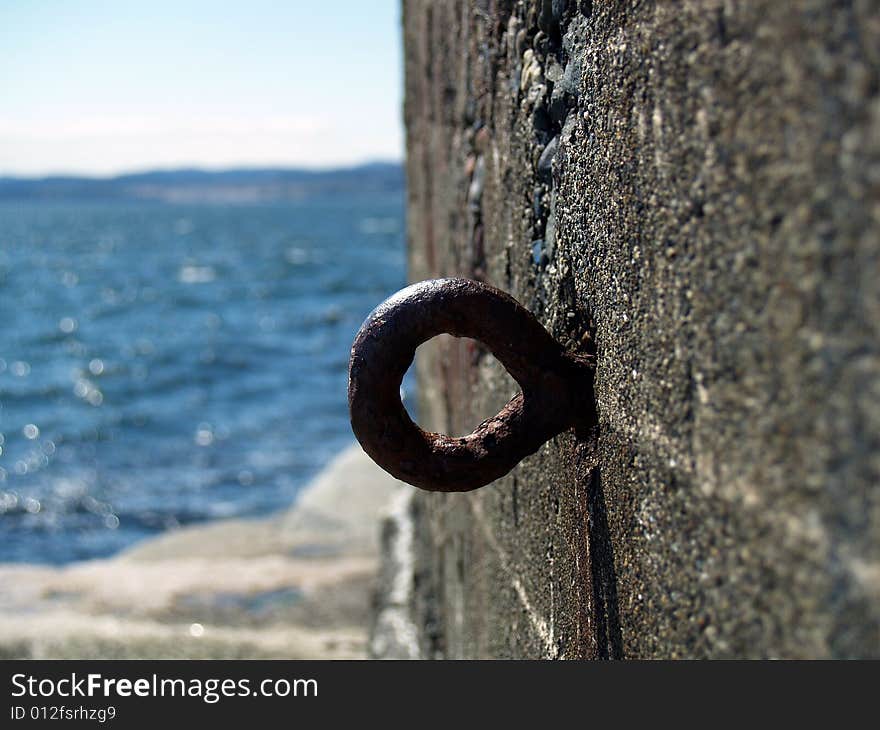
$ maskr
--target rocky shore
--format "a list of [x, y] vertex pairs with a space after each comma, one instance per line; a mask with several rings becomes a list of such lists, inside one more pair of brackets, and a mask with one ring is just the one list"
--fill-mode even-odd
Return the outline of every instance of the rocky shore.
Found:
[[145, 542], [113, 558], [77, 563], [62, 567], [14, 564], [0, 565], [0, 658], [356, 658], [367, 657], [369, 626], [377, 615], [372, 603], [379, 569], [380, 524], [401, 484], [376, 467], [357, 445], [340, 454], [301, 494], [295, 505], [285, 513], [258, 520], [226, 520], [179, 530]]

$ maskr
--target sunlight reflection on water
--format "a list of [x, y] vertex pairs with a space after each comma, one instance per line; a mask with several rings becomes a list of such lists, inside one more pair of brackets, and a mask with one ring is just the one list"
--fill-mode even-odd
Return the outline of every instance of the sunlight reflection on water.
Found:
[[0, 204], [0, 310], [4, 319], [4, 337], [0, 347], [0, 561], [61, 562], [110, 554], [146, 536], [182, 524], [219, 517], [257, 515], [289, 504], [302, 484], [352, 439], [346, 409], [347, 359], [352, 338], [364, 317], [379, 301], [405, 283], [402, 202], [399, 194], [375, 194], [343, 198], [322, 197], [288, 204], [228, 207], [131, 204]]

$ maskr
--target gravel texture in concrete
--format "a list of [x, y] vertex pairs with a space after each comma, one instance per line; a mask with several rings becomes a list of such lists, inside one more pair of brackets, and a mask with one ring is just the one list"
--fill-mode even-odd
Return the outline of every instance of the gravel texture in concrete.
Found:
[[[419, 495], [409, 510], [415, 520], [413, 613], [425, 657], [880, 657], [880, 34], [880, 5], [866, 0], [615, 2], [560, 0], [404, 0], [411, 277], [462, 275], [486, 281], [513, 294], [570, 348], [597, 351], [596, 399], [600, 424], [594, 438], [557, 437], [499, 482], [469, 495]], [[436, 340], [419, 350], [423, 426], [464, 434], [507, 402], [515, 386], [490, 354], [470, 341]]]

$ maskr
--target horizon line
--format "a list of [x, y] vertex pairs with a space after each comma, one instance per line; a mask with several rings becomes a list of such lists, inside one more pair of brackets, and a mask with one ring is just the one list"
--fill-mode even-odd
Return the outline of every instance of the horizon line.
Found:
[[110, 181], [120, 178], [147, 174], [191, 172], [213, 174], [236, 172], [276, 171], [281, 172], [312, 172], [316, 173], [352, 170], [375, 165], [404, 165], [404, 157], [399, 158], [372, 158], [361, 161], [341, 164], [316, 165], [291, 163], [287, 164], [247, 164], [224, 166], [202, 165], [182, 163], [174, 166], [131, 168], [111, 173], [67, 172], [62, 171], [32, 174], [24, 174], [0, 170], [0, 180], [11, 180], [37, 182], [55, 179], [74, 179], [96, 181]]

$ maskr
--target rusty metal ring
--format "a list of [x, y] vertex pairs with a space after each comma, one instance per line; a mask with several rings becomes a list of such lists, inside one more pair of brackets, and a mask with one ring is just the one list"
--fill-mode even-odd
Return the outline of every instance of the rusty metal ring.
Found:
[[[506, 293], [476, 281], [458, 278], [427, 280], [405, 288], [378, 306], [365, 320], [352, 345], [349, 372], [349, 407], [353, 432], [370, 458], [395, 477], [426, 490], [447, 492], [470, 491], [498, 479], [551, 438], [576, 425], [592, 425], [595, 421], [592, 392], [595, 363], [590, 357], [568, 353], [524, 307]], [[495, 416], [483, 422], [470, 434], [460, 438], [423, 431], [411, 420], [400, 399], [400, 384], [420, 344], [442, 333], [478, 340], [486, 345], [523, 389]]]

